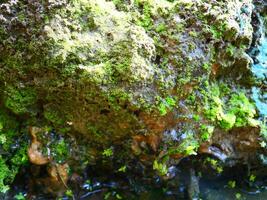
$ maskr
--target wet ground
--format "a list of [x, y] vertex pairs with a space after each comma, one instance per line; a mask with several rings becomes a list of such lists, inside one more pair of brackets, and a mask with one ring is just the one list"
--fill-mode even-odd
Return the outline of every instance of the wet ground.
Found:
[[[109, 199], [150, 200], [187, 200], [191, 199], [214, 200], [230, 200], [234, 199], [251, 200], [267, 200], [267, 166], [261, 166], [257, 165], [253, 166], [243, 165], [232, 167], [225, 167], [221, 173], [216, 172], [212, 167], [203, 169], [200, 165], [200, 159], [205, 159], [205, 155], [201, 157], [194, 157], [182, 160], [180, 164], [174, 167], [169, 171], [176, 176], [172, 179], [167, 181], [157, 176], [146, 178], [139, 175], [141, 174], [126, 173], [119, 175], [115, 175], [111, 172], [100, 169], [97, 172], [95, 168], [88, 168], [82, 180], [77, 177], [75, 181], [69, 181], [67, 185], [72, 188], [72, 195], [67, 193], [61, 200], [96, 200]], [[36, 191], [32, 191], [28, 183], [32, 181], [29, 174], [22, 173], [17, 178], [13, 187], [11, 193], [0, 199], [15, 199], [16, 195], [20, 194], [28, 199], [45, 200], [60, 199], [47, 194], [42, 194], [43, 190], [35, 187]], [[26, 173], [30, 169], [25, 169]]]

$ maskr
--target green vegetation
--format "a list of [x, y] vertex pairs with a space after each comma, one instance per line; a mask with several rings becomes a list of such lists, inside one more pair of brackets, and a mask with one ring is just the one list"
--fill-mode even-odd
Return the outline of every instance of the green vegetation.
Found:
[[13, 197], [17, 200], [26, 200], [25, 196], [21, 193], [18, 194]]
[[[76, 167], [73, 160], [79, 160], [82, 166], [104, 160], [103, 165], [109, 165], [116, 172], [124, 173], [132, 168], [128, 164], [130, 159], [140, 159], [153, 161], [153, 168], [161, 177], [167, 174], [172, 155], [177, 159], [192, 155], [196, 155], [201, 144], [212, 142], [214, 132], [222, 132], [241, 127], [250, 127], [261, 128], [261, 146], [266, 148], [267, 136], [266, 122], [262, 123], [258, 122], [255, 105], [249, 98], [249, 86], [244, 87], [234, 73], [240, 65], [245, 67], [249, 62], [248, 58], [239, 56], [246, 53], [247, 41], [251, 42], [253, 29], [251, 25], [250, 14], [242, 15], [238, 12], [244, 7], [250, 8], [251, 2], [232, 1], [142, 0], [127, 1], [119, 0], [77, 0], [73, 1], [21, 1], [17, 3], [7, 3], [1, 9], [0, 37], [1, 41], [0, 62], [0, 97], [1, 101], [0, 116], [0, 190], [6, 192], [20, 168], [28, 163], [27, 151], [29, 138], [28, 126], [49, 127], [36, 137], [43, 147], [40, 151], [46, 156], [51, 156], [53, 161], [60, 164], [67, 162], [80, 170], [80, 166]], [[223, 170], [219, 162], [210, 158], [206, 162], [219, 173]], [[172, 128], [177, 129], [177, 134], [160, 137], [162, 132]], [[249, 73], [239, 70], [242, 80], [251, 79]], [[117, 193], [106, 193], [117, 199], [123, 198]], [[65, 195], [72, 196], [71, 189]], [[140, 152], [135, 156], [133, 150]]]
[[158, 108], [160, 113], [160, 115], [164, 116], [165, 115], [169, 112], [169, 110], [173, 109], [176, 104], [176, 103], [175, 99], [171, 97], [167, 97], [167, 98], [162, 100], [164, 101], [160, 103]]
[[109, 149], [105, 149], [102, 154], [103, 156], [107, 157], [111, 157], [113, 154], [113, 149], [111, 148], [107, 148]]
[[243, 197], [242, 196], [240, 193], [236, 193], [235, 196], [236, 199], [239, 200]]
[[222, 24], [218, 25], [212, 25], [210, 28], [210, 32], [211, 32], [214, 39], [222, 39], [223, 35], [226, 30], [226, 24]]
[[194, 133], [192, 131], [188, 131], [190, 132], [185, 133], [185, 137], [181, 142], [179, 145], [176, 145], [168, 149], [168, 153], [169, 155], [178, 153], [182, 154], [186, 156], [193, 155], [197, 155], [197, 151], [199, 147], [199, 141], [194, 137]]
[[163, 163], [161, 163], [156, 160], [154, 160], [153, 165], [153, 170], [156, 170], [159, 174], [159, 175], [163, 176], [167, 174], [168, 172], [167, 165]]
[[236, 187], [236, 181], [232, 180], [228, 182], [228, 187], [233, 189], [234, 188]]
[[69, 189], [65, 192], [66, 196], [71, 197], [73, 197], [73, 193], [72, 190]]
[[[144, 27], [146, 30], [150, 30], [152, 28], [153, 24], [151, 11], [152, 13], [151, 8], [151, 4], [150, 6], [149, 2], [136, 0], [135, 2], [137, 6], [140, 6], [141, 3], [143, 8], [141, 18], [137, 21], [137, 25]], [[165, 27], [160, 27], [160, 28], [158, 27], [157, 29], [160, 33], [162, 29], [165, 29]]]
[[12, 87], [8, 87], [5, 92], [6, 94], [5, 106], [10, 109], [15, 113], [18, 114], [22, 114], [27, 112], [29, 107], [30, 106], [34, 104], [36, 100], [36, 94], [32, 89], [28, 88], [23, 88], [21, 89]]
[[253, 174], [252, 173], [249, 177], [249, 181], [251, 182], [255, 182], [256, 178], [257, 177]]
[[57, 141], [53, 144], [51, 146], [52, 154], [54, 159], [59, 163], [64, 163], [62, 162], [67, 161], [70, 155], [68, 154], [70, 154], [69, 147], [63, 139], [62, 139], [58, 141]]
[[208, 141], [211, 137], [214, 130], [214, 126], [211, 126], [201, 125], [200, 129], [201, 131], [201, 139], [204, 141]]
[[127, 166], [125, 165], [121, 167], [118, 169], [118, 172], [122, 172], [125, 173], [127, 168]]
[[0, 192], [3, 193], [7, 192], [9, 190], [9, 186], [5, 184], [7, 183], [4, 182], [7, 182], [7, 178], [8, 179], [10, 175], [10, 171], [8, 167], [5, 162], [5, 161], [2, 157], [1, 155], [0, 160]]
[[219, 161], [209, 157], [207, 158], [206, 158], [204, 162], [205, 164], [209, 164], [215, 171], [216, 169], [216, 172], [220, 174], [221, 173], [223, 172], [223, 166]]
[[0, 147], [1, 152], [0, 159], [0, 192], [3, 193], [7, 192], [9, 189], [9, 184], [11, 184], [21, 166], [28, 164], [27, 150], [28, 146], [27, 140], [25, 136], [21, 136], [21, 134], [18, 130], [18, 124], [15, 118], [10, 117], [2, 108], [0, 111], [0, 134], [1, 138]]
[[64, 124], [64, 120], [63, 117], [60, 116], [60, 113], [59, 113], [55, 110], [52, 108], [46, 108], [44, 112], [44, 116], [46, 120], [47, 118], [47, 120], [55, 125], [62, 125]]
[[[217, 123], [222, 129], [229, 130], [234, 127], [254, 126], [253, 127], [260, 125], [258, 121], [254, 119], [256, 115], [256, 110], [255, 106], [246, 96], [240, 89], [238, 92], [232, 92], [227, 86], [223, 85], [211, 84], [213, 85], [209, 86], [210, 93], [204, 93], [207, 95], [206, 100], [205, 112], [204, 113], [207, 118], [212, 121]], [[231, 97], [227, 99], [230, 95]]]

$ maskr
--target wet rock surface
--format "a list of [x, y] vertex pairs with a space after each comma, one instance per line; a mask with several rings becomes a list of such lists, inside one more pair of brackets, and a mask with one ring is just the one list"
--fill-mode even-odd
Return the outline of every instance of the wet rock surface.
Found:
[[[64, 1], [5, 1], [0, 3], [0, 146], [2, 153], [0, 157], [0, 189], [4, 197], [10, 184], [15, 190], [16, 184], [12, 186], [12, 181], [19, 182], [19, 177], [23, 177], [30, 182], [18, 191], [28, 191], [28, 198], [36, 199], [49, 198], [40, 193], [53, 197], [65, 194], [66, 198], [90, 199], [99, 198], [122, 198], [121, 193], [132, 196], [139, 195], [144, 199], [152, 199], [158, 195], [165, 199], [186, 198], [194, 199], [202, 192], [199, 172], [215, 177], [223, 173], [223, 169], [244, 164], [249, 165], [262, 166], [266, 161], [266, 142], [267, 138], [266, 117], [266, 21], [266, 1], [237, 0], [223, 1], [184, 1], [150, 0], [120, 1], [90, 0]], [[12, 177], [8, 172], [8, 167], [14, 168]], [[134, 186], [133, 194], [124, 192]], [[159, 194], [146, 192], [150, 190], [159, 190]], [[30, 176], [21, 175], [23, 170]], [[102, 178], [106, 172], [108, 179]], [[142, 187], [144, 183], [151, 187]], [[265, 174], [260, 172], [258, 178]], [[204, 169], [210, 169], [210, 173]]]

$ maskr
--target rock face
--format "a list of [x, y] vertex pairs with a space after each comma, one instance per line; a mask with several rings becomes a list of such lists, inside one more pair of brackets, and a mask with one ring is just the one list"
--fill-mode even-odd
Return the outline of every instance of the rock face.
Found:
[[[94, 164], [100, 158], [111, 157], [117, 165], [128, 164], [134, 157], [164, 175], [168, 165], [192, 154], [203, 153], [213, 154], [208, 149], [215, 145], [230, 159], [247, 159], [246, 150], [252, 148], [254, 153], [260, 149], [259, 141], [264, 144], [265, 138], [260, 138], [260, 132], [266, 131], [263, 122], [259, 121], [256, 108], [249, 96], [251, 87], [255, 82], [250, 69], [251, 59], [246, 53], [253, 41], [253, 33], [252, 20], [253, 4], [252, 0], [204, 1], [191, 1], [143, 0], [127, 1], [117, 0], [35, 1], [6, 1], [0, 4], [0, 65], [1, 109], [19, 123], [20, 128], [11, 138], [17, 138], [21, 134], [25, 135], [29, 126], [41, 127], [41, 133], [36, 136], [47, 150], [42, 150], [57, 163], [68, 162], [71, 167], [74, 160], [84, 163]], [[6, 164], [14, 155], [2, 159]], [[230, 141], [232, 150], [225, 147]], [[9, 182], [3, 176], [4, 184]]]

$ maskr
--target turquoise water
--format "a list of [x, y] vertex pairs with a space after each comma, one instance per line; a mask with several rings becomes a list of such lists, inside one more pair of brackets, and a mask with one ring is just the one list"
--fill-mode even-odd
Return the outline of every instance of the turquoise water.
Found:
[[252, 90], [252, 97], [254, 100], [258, 109], [259, 113], [263, 118], [267, 118], [267, 69], [267, 35], [263, 34], [258, 47], [259, 54], [256, 57], [254, 64], [252, 64], [251, 70], [260, 83], [261, 84], [257, 87], [253, 87]]
[[260, 79], [265, 79], [266, 81], [267, 75], [267, 37], [264, 35], [261, 40], [261, 42], [260, 46], [258, 46], [259, 53], [257, 57], [258, 63], [252, 65], [252, 71], [255, 76]]

